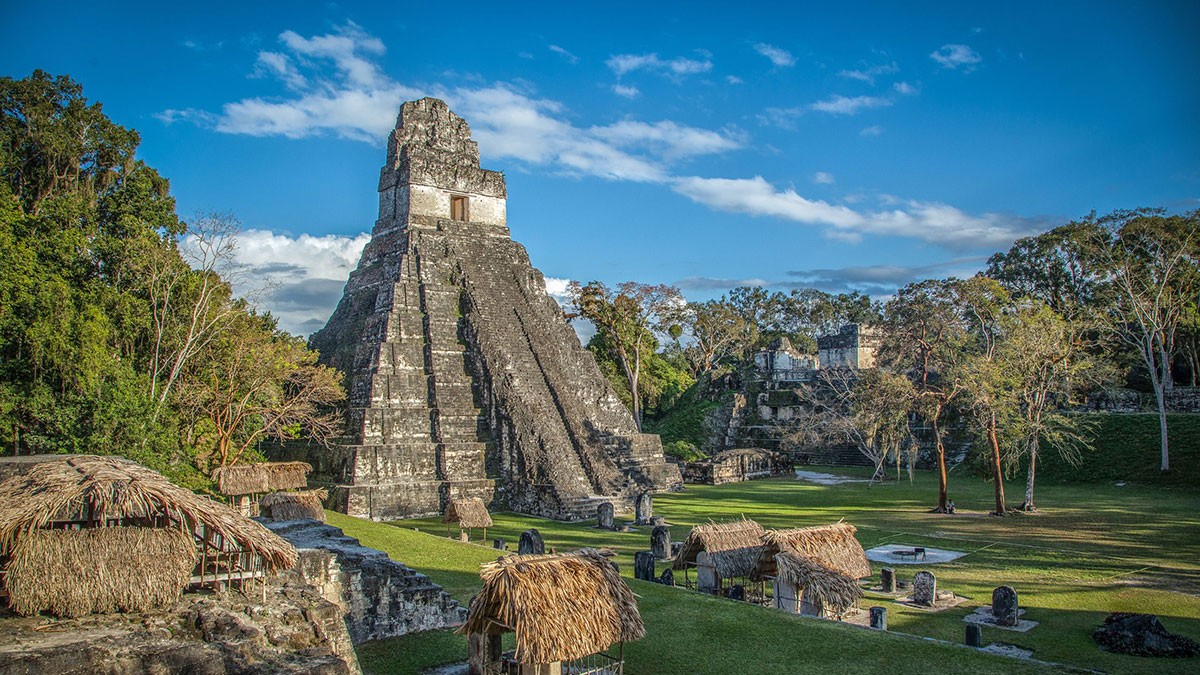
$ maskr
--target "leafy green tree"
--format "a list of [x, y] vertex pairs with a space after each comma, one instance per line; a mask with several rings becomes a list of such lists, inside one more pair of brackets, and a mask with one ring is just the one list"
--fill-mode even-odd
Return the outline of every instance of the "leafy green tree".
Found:
[[933, 436], [938, 478], [938, 502], [934, 512], [948, 513], [948, 475], [946, 461], [944, 418], [963, 392], [960, 365], [966, 356], [967, 328], [956, 308], [956, 280], [929, 280], [902, 287], [884, 309], [884, 336], [877, 355], [879, 366], [905, 375], [911, 383], [914, 409], [929, 425]]
[[305, 436], [319, 442], [327, 442], [339, 431], [338, 418], [334, 407], [345, 399], [338, 371], [316, 363], [316, 354], [306, 349], [303, 339], [276, 330], [274, 319], [244, 311], [235, 314], [214, 339], [204, 342], [195, 374], [181, 382], [179, 397], [183, 422], [206, 450], [200, 457], [212, 468], [239, 463], [263, 439], [289, 440]]
[[690, 341], [682, 349], [694, 379], [698, 378], [711, 371], [723, 363], [736, 361], [746, 356], [755, 340], [758, 330], [723, 297], [718, 300], [687, 303], [682, 318], [684, 329]]
[[572, 303], [578, 315], [590, 321], [604, 338], [606, 347], [624, 376], [633, 415], [640, 431], [643, 423], [643, 413], [641, 379], [644, 367], [652, 358], [657, 347], [655, 331], [666, 332], [679, 323], [678, 317], [685, 303], [678, 289], [670, 286], [639, 284], [635, 282], [623, 282], [614, 291], [597, 280], [584, 285], [572, 282], [569, 288]]
[[[300, 429], [294, 413], [307, 388], [330, 374], [314, 369], [313, 358], [276, 331], [269, 318], [259, 317], [232, 297], [228, 274], [237, 223], [227, 217], [199, 217], [190, 230], [177, 216], [167, 180], [135, 157], [139, 136], [107, 119], [99, 104], [89, 103], [76, 82], [39, 71], [24, 79], [0, 78], [0, 261], [0, 415], [0, 444], [14, 454], [57, 452], [119, 453], [158, 470], [191, 487], [204, 487], [208, 450], [200, 443], [194, 416], [182, 424], [179, 390], [186, 384], [191, 399], [230, 356], [227, 347], [234, 335], [256, 348], [267, 364], [287, 361], [296, 367], [260, 371], [294, 412], [272, 415], [255, 399], [268, 434], [286, 435]], [[229, 438], [242, 439], [255, 435], [248, 422]], [[184, 255], [179, 244], [186, 235], [191, 246]], [[310, 373], [313, 383], [296, 373]]]
[[1039, 457], [1043, 441], [1056, 450], [1068, 463], [1075, 464], [1083, 450], [1090, 444], [1090, 426], [1083, 417], [1068, 414], [1065, 409], [1077, 393], [1109, 378], [1109, 369], [1085, 350], [1079, 325], [1066, 320], [1047, 305], [1037, 300], [1026, 300], [1005, 315], [1003, 336], [997, 349], [996, 361], [1011, 379], [1016, 398], [1019, 452], [1025, 459], [1027, 468], [1025, 497], [1020, 510], [1035, 511], [1034, 491]]
[[992, 515], [1005, 516], [1007, 511], [1004, 489], [1004, 465], [1006, 457], [1011, 458], [1011, 444], [1002, 442], [1001, 435], [1016, 428], [1019, 408], [1016, 376], [999, 357], [1001, 342], [1007, 329], [1006, 321], [1012, 298], [998, 282], [982, 275], [955, 283], [956, 305], [969, 331], [966, 356], [959, 364], [957, 376], [963, 387], [964, 398], [960, 406], [968, 412], [975, 421], [989, 453], [989, 465], [994, 487], [995, 506]]
[[801, 446], [850, 444], [871, 461], [875, 469], [873, 480], [882, 480], [888, 461], [894, 462], [898, 470], [902, 460], [906, 457], [911, 472], [917, 446], [909, 427], [909, 416], [913, 402], [911, 385], [903, 376], [879, 369], [852, 370], [837, 368], [818, 371], [817, 380], [795, 390], [803, 405], [800, 417], [787, 436], [787, 441]]
[[1138, 353], [1149, 375], [1158, 410], [1160, 422], [1161, 472], [1170, 470], [1165, 393], [1172, 388], [1171, 368], [1177, 334], [1189, 308], [1200, 293], [1200, 268], [1197, 263], [1200, 252], [1200, 211], [1167, 217], [1161, 209], [1140, 209], [1132, 211], [1118, 211], [1096, 220], [1093, 244], [1107, 271], [1106, 289], [1112, 312], [1098, 317], [1111, 334]]

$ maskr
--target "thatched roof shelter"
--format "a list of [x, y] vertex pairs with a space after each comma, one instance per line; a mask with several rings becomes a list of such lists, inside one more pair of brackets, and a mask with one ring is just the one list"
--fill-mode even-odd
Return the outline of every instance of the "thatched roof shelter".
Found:
[[326, 490], [319, 489], [311, 491], [291, 492], [276, 492], [263, 497], [260, 503], [261, 512], [270, 520], [279, 521], [311, 519], [325, 522], [325, 515], [322, 501], [328, 496]]
[[120, 608], [137, 609], [177, 596], [189, 582], [199, 546], [223, 556], [250, 554], [266, 573], [293, 566], [298, 556], [292, 545], [224, 504], [199, 496], [170, 482], [159, 473], [121, 457], [78, 455], [38, 464], [25, 473], [0, 483], [0, 556], [11, 556], [5, 581], [14, 607], [29, 611], [55, 611], [69, 615]]
[[788, 552], [783, 552], [775, 556], [778, 579], [794, 587], [802, 589], [805, 597], [811, 603], [837, 615], [843, 614], [854, 607], [863, 594], [856, 580], [813, 561]]
[[729, 579], [746, 576], [752, 571], [762, 549], [763, 528], [757, 522], [743, 518], [742, 520], [723, 523], [710, 523], [693, 527], [673, 563], [673, 568], [677, 570], [685, 569], [689, 564], [695, 563], [700, 551], [708, 554], [721, 578]]
[[33, 530], [23, 535], [7, 566], [6, 584], [12, 610], [30, 616], [44, 611], [60, 617], [75, 617], [96, 613], [145, 611], [177, 601], [189, 583], [198, 555], [192, 536], [182, 530], [119, 526], [73, 530]]
[[466, 623], [458, 631], [462, 633], [494, 635], [515, 630], [516, 661], [528, 664], [543, 664], [576, 659], [602, 651], [616, 643], [638, 640], [644, 636], [645, 629], [633, 594], [609, 561], [611, 552], [584, 549], [573, 553], [553, 555], [509, 555], [482, 566], [483, 589], [472, 599]]
[[448, 523], [457, 523], [460, 528], [484, 528], [493, 526], [493, 521], [482, 499], [474, 496], [474, 498], [450, 499], [446, 507], [443, 522]]
[[268, 493], [280, 490], [301, 489], [307, 487], [307, 475], [313, 470], [310, 464], [298, 462], [268, 462], [256, 464], [236, 465], [221, 467], [213, 471], [211, 478], [216, 481], [220, 493], [227, 496], [237, 496]]
[[861, 579], [871, 575], [871, 566], [861, 545], [855, 537], [856, 528], [848, 523], [840, 522], [831, 525], [768, 531], [762, 537], [763, 546], [754, 569], [754, 579], [777, 576], [776, 555], [785, 552], [809, 560], [853, 579]]
[[0, 483], [0, 554], [9, 554], [26, 534], [54, 523], [75, 522], [103, 526], [114, 524], [169, 525], [190, 533], [201, 525], [225, 539], [230, 545], [261, 555], [271, 570], [292, 567], [297, 555], [291, 545], [259, 524], [242, 516], [225, 504], [199, 496], [170, 482], [159, 473], [121, 457], [76, 455], [59, 460], [38, 464], [27, 473]]

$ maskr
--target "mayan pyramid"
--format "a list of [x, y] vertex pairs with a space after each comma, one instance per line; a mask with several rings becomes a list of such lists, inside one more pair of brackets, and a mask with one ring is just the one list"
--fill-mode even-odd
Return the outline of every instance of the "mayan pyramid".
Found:
[[569, 520], [592, 517], [599, 502], [614, 501], [619, 509], [641, 491], [673, 489], [681, 484], [679, 468], [664, 461], [659, 437], [642, 433], [545, 289], [543, 275], [531, 265], [525, 248], [511, 239], [506, 222], [506, 188], [503, 174], [480, 168], [479, 152], [468, 125], [439, 100], [428, 98], [403, 104], [381, 173], [379, 218], [333, 316], [311, 340], [324, 362], [345, 371], [348, 400], [346, 437], [333, 449], [291, 445], [274, 453], [313, 462], [317, 479], [331, 486], [332, 507], [353, 515], [382, 520], [439, 513], [449, 498], [481, 497], [489, 506]]

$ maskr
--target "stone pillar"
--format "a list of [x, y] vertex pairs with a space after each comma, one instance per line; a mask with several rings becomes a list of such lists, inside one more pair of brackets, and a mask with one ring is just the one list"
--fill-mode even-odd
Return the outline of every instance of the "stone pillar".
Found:
[[506, 541], [501, 538], [495, 538], [493, 544], [495, 549], [502, 550], [506, 550]]
[[979, 648], [983, 647], [982, 632], [981, 626], [977, 624], [967, 624], [965, 631], [965, 641], [968, 646]]
[[469, 542], [469, 533], [465, 530], [460, 530], [460, 534], [459, 541], [465, 543]]
[[870, 623], [870, 628], [887, 631], [887, 608], [880, 606], [874, 606], [869, 609]]
[[597, 528], [602, 529], [610, 530], [614, 529], [614, 508], [611, 502], [603, 502], [597, 508]]
[[473, 633], [468, 636], [468, 675], [482, 675], [486, 665], [499, 661], [502, 650], [501, 635], [490, 635], [479, 633]]
[[1019, 614], [1018, 597], [1016, 592], [1011, 586], [1000, 586], [993, 591], [992, 600], [992, 613], [994, 621], [997, 625], [1013, 627], [1019, 623]]
[[801, 591], [799, 614], [803, 616], [824, 617], [824, 610], [822, 602], [815, 594], [811, 594]]
[[518, 551], [519, 554], [545, 554], [545, 547], [543, 539], [537, 529], [530, 529], [523, 532], [520, 537]]
[[647, 491], [642, 493], [636, 498], [635, 505], [635, 523], [641, 525], [648, 524], [653, 514], [653, 507], [652, 492]]
[[915, 573], [912, 584], [912, 592], [910, 596], [913, 603], [931, 607], [935, 604], [937, 595], [936, 588], [936, 577], [930, 572], [923, 570]]
[[665, 560], [671, 558], [671, 541], [669, 528], [664, 525], [654, 527], [651, 537], [651, 550], [655, 558], [661, 560]]
[[649, 551], [639, 551], [635, 553], [634, 567], [635, 565], [635, 578], [640, 580], [651, 581], [655, 581], [655, 555]]
[[697, 590], [702, 593], [715, 594], [719, 591], [719, 577], [710, 556], [707, 552], [701, 551], [697, 556], [696, 562], [697, 584]]
[[782, 580], [775, 578], [773, 582], [774, 607], [790, 613], [798, 613], [798, 600], [799, 592], [796, 586]]
[[665, 518], [660, 516], [652, 516], [649, 520], [649, 524], [655, 526], [660, 526], [665, 525]]
[[657, 580], [660, 584], [671, 586], [674, 586], [673, 572], [671, 568], [667, 568]]
[[881, 590], [885, 593], [892, 593], [896, 591], [896, 578], [895, 571], [893, 568], [885, 567], [880, 570]]

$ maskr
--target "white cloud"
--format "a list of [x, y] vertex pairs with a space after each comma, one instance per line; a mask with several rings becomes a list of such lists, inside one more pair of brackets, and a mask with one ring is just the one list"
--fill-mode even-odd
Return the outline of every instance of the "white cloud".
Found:
[[825, 172], [816, 172], [813, 177], [813, 182], [819, 184], [835, 184], [835, 179], [832, 174]]
[[640, 95], [640, 91], [636, 87], [619, 84], [615, 84], [613, 87], [613, 92], [620, 96], [631, 99], [635, 98]]
[[916, 87], [907, 82], [897, 82], [893, 84], [893, 89], [898, 93], [904, 95], [916, 95], [919, 91]]
[[295, 65], [286, 54], [265, 51], [259, 53], [253, 76], [258, 77], [275, 77], [283, 81], [288, 88], [297, 91], [301, 91], [308, 87], [308, 81], [299, 71]]
[[1023, 219], [991, 213], [973, 216], [943, 203], [901, 200], [895, 208], [871, 212], [855, 210], [843, 205], [805, 198], [792, 189], [778, 190], [759, 175], [751, 179], [719, 179], [692, 177], [676, 180], [674, 189], [692, 200], [715, 209], [758, 216], [771, 216], [822, 227], [826, 236], [850, 242], [860, 241], [864, 235], [892, 236], [918, 239], [953, 249], [1006, 246], [1017, 238], [1036, 231], [1040, 225]]
[[725, 77], [727, 83], [733, 85], [742, 84], [743, 82], [742, 78], [733, 75], [729, 75]]
[[838, 228], [853, 228], [862, 225], [862, 217], [851, 209], [821, 201], [808, 200], [790, 189], [780, 192], [759, 175], [751, 179], [734, 179], [690, 177], [681, 179], [675, 183], [674, 189], [694, 201], [719, 210], [757, 215], [768, 215], [808, 223], [832, 226]]
[[382, 41], [368, 34], [353, 22], [348, 22], [330, 34], [305, 38], [290, 30], [281, 33], [279, 40], [296, 54], [302, 57], [332, 60], [336, 66], [352, 84], [377, 89], [390, 83], [376, 63], [364, 57], [363, 53], [377, 56], [385, 53], [386, 49]]
[[711, 70], [712, 66], [711, 60], [706, 58], [702, 61], [680, 57], [668, 60], [662, 60], [655, 52], [646, 54], [627, 54], [613, 55], [606, 61], [606, 65], [619, 77], [638, 70], [645, 70], [658, 72], [675, 77], [679, 77], [707, 72]]
[[865, 109], [893, 106], [893, 101], [887, 98], [870, 96], [846, 97], [838, 94], [828, 99], [810, 104], [810, 108], [817, 111], [841, 115], [854, 115]]
[[614, 124], [601, 127], [593, 127], [588, 130], [589, 134], [606, 141], [616, 147], [654, 147], [667, 159], [671, 159], [726, 152], [741, 147], [741, 143], [736, 132], [719, 133], [714, 131], [684, 126], [671, 121], [663, 121], [652, 124], [633, 120], [625, 120]]
[[860, 136], [869, 137], [873, 137], [882, 135], [884, 131], [883, 127], [877, 125], [873, 125], [864, 128], [859, 133]]
[[552, 44], [547, 48], [551, 51], [564, 57], [570, 64], [577, 64], [579, 61], [579, 57], [562, 47], [557, 45]]
[[777, 67], [789, 67], [795, 65], [795, 58], [789, 51], [773, 45], [765, 43], [758, 43], [753, 46], [758, 53], [766, 57]]
[[[296, 138], [326, 135], [379, 144], [395, 126], [397, 108], [405, 101], [432, 94], [448, 101], [456, 112], [469, 120], [482, 151], [490, 159], [509, 158], [574, 174], [585, 174], [620, 180], [660, 182], [669, 178], [668, 167], [674, 160], [741, 147], [740, 135], [735, 132], [698, 129], [669, 121], [649, 122], [624, 121], [613, 125], [581, 129], [567, 120], [568, 113], [559, 102], [533, 97], [529, 87], [500, 83], [417, 89], [390, 79], [373, 60], [386, 50], [382, 42], [350, 23], [326, 35], [303, 37], [290, 30], [280, 35], [283, 52], [263, 51], [258, 55], [254, 75], [276, 79], [291, 91], [291, 96], [273, 98], [253, 97], [225, 104], [219, 115], [197, 110], [165, 110], [157, 116], [167, 124], [185, 120], [212, 127], [223, 133]], [[693, 66], [666, 61], [668, 70], [685, 72]], [[620, 95], [636, 95], [636, 88], [619, 85], [613, 90]]]
[[938, 62], [943, 68], [952, 69], [961, 69], [965, 72], [970, 72], [982, 61], [982, 57], [969, 46], [961, 44], [945, 44], [937, 50], [931, 53], [929, 57]]
[[560, 305], [565, 306], [571, 301], [568, 292], [568, 288], [571, 280], [566, 278], [544, 277], [547, 294], [558, 302]]
[[877, 77], [881, 75], [893, 74], [899, 71], [899, 66], [893, 62], [891, 63], [883, 64], [851, 70], [843, 70], [838, 73], [840, 77], [857, 80], [873, 85]]
[[[305, 234], [295, 237], [262, 230], [247, 230], [238, 235], [234, 258], [235, 265], [245, 274], [235, 274], [235, 293], [240, 296], [257, 295], [259, 303], [277, 318], [281, 328], [296, 335], [308, 335], [321, 327], [335, 308], [349, 274], [357, 264], [361, 251], [371, 237], [367, 233], [351, 236], [328, 235], [316, 237]], [[180, 246], [185, 249], [192, 245], [192, 239], [186, 236]]]

